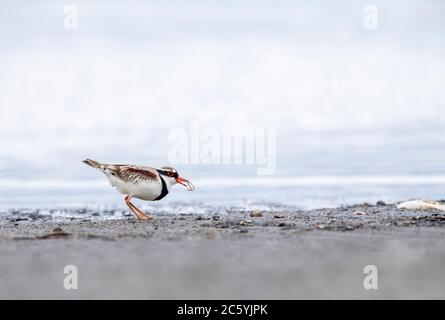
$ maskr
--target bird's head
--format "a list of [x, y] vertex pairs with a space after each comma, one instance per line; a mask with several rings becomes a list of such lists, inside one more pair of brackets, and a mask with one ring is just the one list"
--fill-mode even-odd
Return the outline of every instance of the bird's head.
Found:
[[175, 169], [171, 167], [165, 166], [160, 169], [156, 169], [169, 186], [173, 186], [174, 184], [178, 183], [187, 187], [189, 191], [193, 191], [194, 187], [192, 183], [186, 179], [180, 176], [179, 175], [176, 169]]

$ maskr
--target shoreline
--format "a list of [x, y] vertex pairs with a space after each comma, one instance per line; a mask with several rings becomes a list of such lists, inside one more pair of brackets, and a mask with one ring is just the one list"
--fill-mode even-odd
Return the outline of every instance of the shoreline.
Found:
[[151, 221], [138, 221], [128, 211], [117, 209], [107, 209], [102, 211], [91, 209], [66, 209], [65, 216], [52, 216], [50, 210], [45, 210], [43, 215], [39, 209], [13, 210], [0, 216], [0, 239], [13, 239], [23, 237], [33, 238], [45, 237], [45, 232], [48, 237], [68, 237], [82, 236], [82, 233], [100, 236], [107, 235], [112, 237], [135, 236], [160, 236], [164, 233], [175, 233], [183, 237], [194, 235], [198, 236], [209, 232], [217, 234], [244, 233], [258, 234], [263, 233], [273, 234], [277, 231], [288, 233], [305, 231], [326, 230], [342, 232], [361, 229], [378, 231], [396, 227], [445, 227], [445, 213], [437, 210], [414, 210], [400, 209], [393, 205], [380, 202], [375, 205], [371, 205], [366, 203], [353, 206], [307, 210], [297, 210], [265, 211], [260, 210], [217, 212], [205, 214], [182, 213], [178, 214], [164, 213], [152, 214], [155, 219]]
[[[138, 222], [128, 215], [120, 219], [105, 220], [99, 217], [53, 219], [49, 216], [40, 216], [31, 211], [0, 219], [0, 298], [36, 299], [238, 299], [344, 299], [445, 298], [445, 280], [442, 275], [445, 262], [445, 213], [433, 210], [425, 211], [400, 210], [394, 205], [361, 205], [341, 208], [303, 211], [264, 212], [257, 211], [203, 214], [156, 214], [154, 221]], [[379, 270], [379, 290], [365, 290], [363, 286], [363, 267], [374, 264]], [[65, 290], [63, 286], [65, 265], [75, 265], [79, 271], [79, 290]]]

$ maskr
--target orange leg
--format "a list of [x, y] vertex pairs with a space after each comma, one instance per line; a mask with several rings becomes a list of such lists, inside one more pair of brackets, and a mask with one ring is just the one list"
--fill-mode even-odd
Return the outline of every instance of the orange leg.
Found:
[[130, 202], [131, 198], [131, 196], [127, 195], [125, 198], [125, 202], [127, 205], [132, 211], [136, 216], [138, 220], [153, 220], [153, 217], [150, 216], [145, 214], [138, 208], [133, 204]]

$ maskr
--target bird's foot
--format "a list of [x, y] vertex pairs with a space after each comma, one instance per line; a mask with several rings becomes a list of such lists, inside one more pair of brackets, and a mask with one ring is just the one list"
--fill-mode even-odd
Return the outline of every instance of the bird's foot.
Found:
[[148, 221], [153, 220], [155, 219], [151, 216], [143, 214], [139, 214], [138, 216], [137, 214], [137, 220], [140, 221]]
[[126, 196], [125, 199], [125, 201], [127, 205], [132, 211], [135, 215], [138, 221], [147, 221], [155, 219], [152, 216], [144, 214], [143, 212], [132, 203], [130, 202], [131, 196]]
[[149, 221], [154, 219], [153, 217], [144, 213], [138, 208], [133, 205], [132, 206], [133, 212], [134, 212], [138, 221]]

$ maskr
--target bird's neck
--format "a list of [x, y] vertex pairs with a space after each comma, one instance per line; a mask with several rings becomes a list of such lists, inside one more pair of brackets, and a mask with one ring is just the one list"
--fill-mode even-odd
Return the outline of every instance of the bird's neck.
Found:
[[166, 179], [166, 178], [161, 176], [164, 180], [166, 184], [167, 190], [170, 191], [172, 187], [175, 183], [172, 183], [171, 179]]

